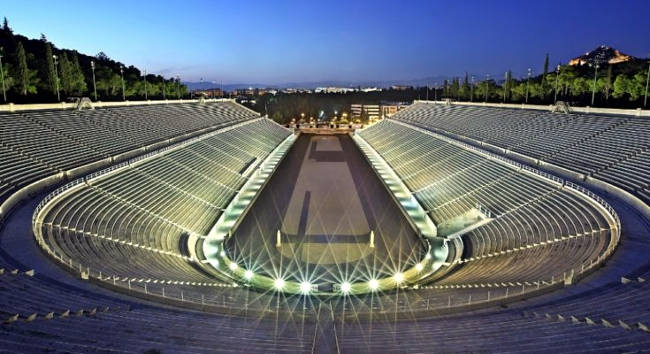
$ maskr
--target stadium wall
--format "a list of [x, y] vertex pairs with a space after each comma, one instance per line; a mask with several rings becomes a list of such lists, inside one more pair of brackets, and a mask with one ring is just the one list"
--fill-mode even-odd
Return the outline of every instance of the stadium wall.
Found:
[[[595, 114], [620, 115], [644, 117], [650, 118], [650, 110], [644, 110], [640, 108], [633, 109], [600, 108], [587, 106], [585, 107], [570, 107], [571, 111], [576, 113]], [[448, 102], [452, 105], [468, 106], [491, 107], [498, 108], [519, 109], [532, 110], [553, 111], [556, 105], [541, 105], [523, 104], [496, 103], [474, 102], [453, 102]], [[445, 101], [435, 101], [417, 100], [413, 103], [445, 104], [449, 104]]]
[[[159, 100], [133, 101], [126, 101], [104, 102], [100, 101], [92, 102], [92, 106], [96, 108], [147, 105], [170, 104], [187, 103], [212, 102], [235, 102], [235, 99], [229, 99], [223, 98], [221, 99], [207, 99], [203, 100], [197, 99]], [[18, 104], [18, 105], [11, 103], [0, 105], [0, 112], [14, 112], [40, 110], [62, 110], [73, 109], [77, 107], [77, 103], [73, 102], [62, 102], [58, 103], [26, 104]], [[247, 107], [241, 106], [259, 116], [260, 114]]]

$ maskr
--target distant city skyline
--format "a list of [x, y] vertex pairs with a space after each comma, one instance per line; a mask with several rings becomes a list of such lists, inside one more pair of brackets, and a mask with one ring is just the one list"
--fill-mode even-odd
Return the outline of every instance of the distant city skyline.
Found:
[[511, 69], [515, 76], [523, 76], [529, 66], [536, 74], [541, 69], [545, 53], [549, 52], [551, 65], [568, 60], [604, 43], [636, 57], [645, 57], [650, 49], [647, 15], [650, 11], [650, 2], [641, 0], [615, 2], [601, 0], [586, 2], [549, 1], [541, 2], [517, 1], [469, 1], [458, 3], [431, 1], [398, 2], [381, 0], [372, 2], [354, 1], [303, 2], [295, 1], [262, 2], [163, 1], [151, 2], [116, 1], [92, 3], [71, 0], [63, 3], [41, 1], [21, 2], [4, 1], [0, 16], [6, 16], [15, 33], [38, 39], [42, 33], [59, 48], [75, 49], [92, 56], [102, 50], [111, 58], [168, 77], [179, 75], [185, 82], [213, 81], [225, 84], [247, 84], [280, 85], [293, 82], [402, 82], [437, 77], [463, 76], [465, 72], [497, 75]]

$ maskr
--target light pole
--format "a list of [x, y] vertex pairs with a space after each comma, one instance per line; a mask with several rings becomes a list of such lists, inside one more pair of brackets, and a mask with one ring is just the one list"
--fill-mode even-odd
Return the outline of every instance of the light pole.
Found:
[[124, 77], [123, 73], [124, 73], [123, 67], [124, 66], [120, 65], [120, 70], [122, 85], [122, 91], [123, 101], [125, 101], [125, 86]]
[[506, 71], [505, 74], [505, 79], [503, 93], [503, 103], [507, 102], [506, 101], [506, 95], [508, 84], [508, 71]]
[[[648, 83], [650, 83], [650, 60], [648, 60], [648, 74], [645, 79], [645, 95], [643, 98], [643, 107], [645, 108], [648, 103]], [[648, 53], [648, 58], [650, 58], [650, 53]], [[1, 55], [0, 58], [2, 58]], [[3, 88], [4, 90], [4, 85]], [[6, 97], [5, 100], [6, 102]]]
[[97, 95], [96, 84], [95, 69], [95, 65], [94, 61], [91, 61], [92, 76], [93, 80], [94, 96], [96, 102], [97, 100]]
[[176, 79], [177, 85], [177, 99], [180, 99], [180, 76], [177, 75]]
[[2, 84], [3, 97], [5, 104], [7, 100], [6, 94], [6, 91], [4, 79], [4, 75], [2, 61], [2, 57], [3, 49], [4, 48], [0, 47], [0, 77]]
[[556, 67], [556, 75], [555, 90], [554, 103], [557, 103], [558, 87], [558, 86], [559, 80], [558, 82], [559, 77], [560, 67], [561, 67], [559, 63]]
[[58, 78], [58, 66], [57, 57], [56, 55], [52, 55], [54, 61], [55, 75], [55, 84], [57, 96], [57, 102], [60, 102], [60, 96]]
[[475, 79], [475, 77], [473, 74], [471, 77], [470, 94], [470, 102], [473, 102], [473, 91]]
[[147, 73], [145, 69], [144, 71], [143, 79], [144, 81], [144, 86], [145, 100], [148, 100], [147, 85], [146, 77]]
[[490, 75], [488, 74], [486, 74], [486, 86], [485, 97], [485, 101], [483, 102], [487, 102], [488, 98], [489, 86]]
[[525, 101], [526, 105], [528, 103], [529, 91], [529, 82], [531, 77], [532, 71], [532, 69], [530, 68], [528, 68], [527, 73], [527, 79], [526, 90]]
[[[592, 89], [591, 106], [594, 106], [595, 99], [595, 95], [597, 78], [597, 73], [599, 66], [599, 64], [595, 63], [597, 64], [593, 64], [594, 70], [595, 68], [594, 75], [594, 79]], [[592, 66], [592, 64], [589, 65]]]

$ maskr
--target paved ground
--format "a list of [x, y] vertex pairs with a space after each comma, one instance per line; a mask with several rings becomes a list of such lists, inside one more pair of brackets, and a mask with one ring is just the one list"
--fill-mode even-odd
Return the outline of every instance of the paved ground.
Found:
[[[242, 264], [275, 277], [282, 275], [285, 279], [306, 280], [325, 285], [333, 282], [366, 280], [371, 277], [383, 277], [412, 265], [421, 258], [424, 249], [421, 242], [379, 179], [347, 135], [303, 135], [298, 140], [258, 198], [229, 243], [232, 255]], [[282, 247], [276, 247], [277, 230], [281, 231]], [[370, 231], [374, 231], [374, 247], [370, 247]]]

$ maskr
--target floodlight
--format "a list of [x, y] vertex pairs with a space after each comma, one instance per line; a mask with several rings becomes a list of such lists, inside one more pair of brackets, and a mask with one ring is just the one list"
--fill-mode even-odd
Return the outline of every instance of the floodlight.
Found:
[[402, 283], [404, 281], [404, 277], [403, 273], [399, 272], [396, 272], [393, 277], [396, 283]]
[[231, 271], [235, 271], [238, 267], [237, 263], [233, 262], [232, 261], [229, 265], [229, 267]]
[[277, 290], [281, 290], [284, 287], [285, 283], [284, 279], [280, 278], [278, 278], [274, 280], [274, 286]]
[[347, 294], [349, 293], [351, 289], [351, 285], [348, 281], [341, 283], [340, 288], [340, 289], [343, 294]]
[[368, 283], [368, 284], [371, 289], [372, 290], [376, 290], [379, 286], [379, 284], [377, 280], [375, 279], [371, 279]]
[[417, 263], [415, 267], [418, 272], [421, 271], [422, 271], [423, 267], [422, 263]]
[[253, 276], [253, 272], [250, 270], [246, 270], [244, 273], [244, 275], [245, 279], [250, 280]]
[[302, 294], [308, 294], [312, 289], [312, 284], [309, 282], [305, 281], [300, 284], [300, 290]]

